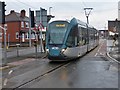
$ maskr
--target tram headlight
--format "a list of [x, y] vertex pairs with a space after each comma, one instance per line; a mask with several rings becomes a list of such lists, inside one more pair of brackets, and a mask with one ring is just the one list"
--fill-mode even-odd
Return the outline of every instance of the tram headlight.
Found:
[[49, 49], [46, 49], [47, 52], [49, 52]]
[[63, 52], [66, 50], [64, 49], [60, 50]]

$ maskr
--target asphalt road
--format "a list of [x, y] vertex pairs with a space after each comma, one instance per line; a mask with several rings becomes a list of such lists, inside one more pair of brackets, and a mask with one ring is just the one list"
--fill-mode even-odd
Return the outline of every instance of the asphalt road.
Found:
[[95, 49], [86, 55], [78, 59], [73, 61], [67, 62], [50, 63], [48, 59], [42, 59], [34, 60], [26, 64], [21, 65], [13, 68], [9, 69], [3, 71], [3, 87], [6, 88], [48, 88], [118, 88], [118, 64], [108, 59], [106, 56], [107, 49], [106, 42], [105, 40], [101, 40], [100, 43], [100, 45]]

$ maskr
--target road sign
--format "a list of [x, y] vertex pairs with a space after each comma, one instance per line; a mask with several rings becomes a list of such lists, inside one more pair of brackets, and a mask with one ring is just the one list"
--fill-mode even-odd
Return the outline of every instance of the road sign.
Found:
[[46, 27], [47, 27], [47, 10], [46, 10], [42, 8], [40, 10], [36, 10], [36, 23], [38, 26], [41, 22], [43, 26]]

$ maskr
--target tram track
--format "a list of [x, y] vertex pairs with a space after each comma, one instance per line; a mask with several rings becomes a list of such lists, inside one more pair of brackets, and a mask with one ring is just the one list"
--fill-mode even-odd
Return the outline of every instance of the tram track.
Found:
[[14, 88], [13, 90], [16, 90], [23, 87], [24, 86], [34, 81], [36, 81], [36, 80], [46, 76], [47, 75], [48, 75], [55, 71], [60, 69], [61, 68], [66, 66], [72, 62], [73, 61], [69, 62], [71, 61], [67, 62], [66, 62], [51, 69], [40, 75], [32, 79], [21, 84]]

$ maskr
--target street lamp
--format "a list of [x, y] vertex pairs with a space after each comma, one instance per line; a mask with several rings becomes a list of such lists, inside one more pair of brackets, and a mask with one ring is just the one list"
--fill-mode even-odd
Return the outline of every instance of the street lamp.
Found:
[[115, 25], [116, 29], [115, 30], [115, 34], [118, 33], [118, 21], [119, 20], [115, 19]]
[[85, 15], [87, 19], [87, 24], [89, 24], [89, 19], [88, 19], [92, 9], [94, 8], [84, 8], [85, 12]]
[[53, 7], [49, 7], [49, 15], [51, 15], [51, 8]]
[[[89, 25], [89, 21], [88, 18], [90, 14], [90, 13], [93, 8], [84, 8], [85, 12], [85, 15], [87, 19], [87, 25], [88, 23]], [[88, 25], [87, 26], [87, 36], [89, 37]], [[89, 44], [89, 38], [87, 38], [87, 44]], [[89, 49], [87, 46], [87, 51]]]

